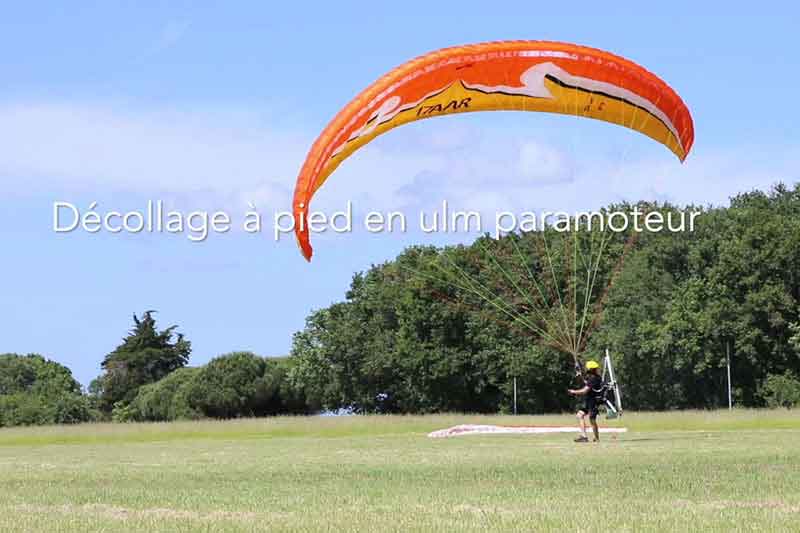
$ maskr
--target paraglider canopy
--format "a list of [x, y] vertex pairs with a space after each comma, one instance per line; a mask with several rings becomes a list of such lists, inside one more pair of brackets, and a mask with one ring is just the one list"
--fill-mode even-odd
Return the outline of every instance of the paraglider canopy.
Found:
[[572, 44], [541, 41], [500, 41], [447, 48], [426, 54], [401, 65], [380, 78], [357, 96], [335, 116], [313, 144], [297, 179], [293, 202], [296, 236], [304, 257], [309, 261], [313, 254], [306, 220], [312, 197], [341, 162], [359, 148], [386, 131], [409, 122], [435, 116], [474, 111], [512, 110], [559, 113], [596, 119], [620, 125], [647, 135], [671, 150], [682, 162], [688, 154], [694, 140], [693, 123], [689, 111], [680, 98], [664, 81], [631, 61], [601, 50]]

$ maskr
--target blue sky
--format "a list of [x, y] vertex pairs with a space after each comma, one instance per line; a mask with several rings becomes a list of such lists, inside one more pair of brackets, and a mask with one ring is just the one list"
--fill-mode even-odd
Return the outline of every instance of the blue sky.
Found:
[[583, 3], [506, 2], [335, 2], [172, 2], [22, 3], [5, 7], [0, 24], [0, 245], [0, 352], [38, 352], [69, 366], [84, 385], [99, 373], [99, 363], [130, 328], [132, 313], [157, 308], [163, 326], [176, 323], [194, 344], [193, 365], [230, 350], [247, 349], [265, 355], [285, 354], [309, 312], [342, 298], [353, 272], [393, 257], [408, 243], [446, 241], [414, 234], [317, 236], [315, 262], [306, 265], [290, 237], [276, 244], [268, 237], [233, 232], [198, 244], [179, 236], [55, 235], [51, 230], [53, 201], [69, 201], [86, 209], [95, 200], [102, 209], [140, 209], [148, 199], [161, 199], [180, 209], [223, 209], [242, 214], [251, 201], [265, 213], [285, 207], [309, 144], [340, 107], [383, 72], [419, 54], [445, 46], [498, 39], [549, 39], [587, 44], [631, 58], [661, 76], [680, 93], [692, 111], [696, 128], [696, 147], [684, 166], [654, 142], [618, 127], [567, 118], [515, 113], [468, 115], [414, 123], [381, 137], [346, 162], [317, 196], [320, 208], [338, 208], [346, 199], [370, 208], [425, 207], [443, 198], [474, 209], [589, 209], [622, 199], [659, 199], [681, 203], [722, 204], [734, 193], [800, 179], [800, 148], [796, 27], [800, 12], [795, 2], [726, 3], [723, 9], [692, 2]]

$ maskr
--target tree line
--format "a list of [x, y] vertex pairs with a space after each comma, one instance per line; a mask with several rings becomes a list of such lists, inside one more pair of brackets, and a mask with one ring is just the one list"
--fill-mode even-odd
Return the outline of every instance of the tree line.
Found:
[[308, 403], [291, 388], [287, 379], [288, 358], [264, 358], [250, 352], [235, 352], [222, 355], [199, 367], [187, 367], [192, 344], [172, 326], [163, 330], [158, 329], [153, 311], [147, 311], [140, 317], [134, 315], [134, 326], [119, 346], [105, 357], [101, 366], [104, 372], [92, 382], [85, 393], [66, 367], [36, 354], [23, 355], [13, 354], [0, 355], [0, 426], [56, 424], [96, 421], [164, 421], [185, 419], [251, 417], [285, 414], [309, 414], [322, 408]]
[[[611, 262], [600, 269], [610, 283], [606, 294], [597, 297], [599, 318], [582, 355], [585, 359], [601, 357], [607, 347], [612, 351], [628, 408], [653, 410], [727, 407], [726, 365], [730, 355], [734, 403], [740, 406], [795, 405], [800, 399], [800, 187], [777, 186], [769, 192], [754, 191], [733, 197], [729, 207], [703, 208], [693, 232], [642, 233], [623, 255], [624, 242], [632, 242], [630, 232], [611, 244], [622, 261], [617, 272]], [[308, 397], [329, 408], [348, 408], [361, 412], [425, 413], [447, 411], [478, 412], [511, 412], [515, 379], [520, 412], [539, 413], [573, 409], [573, 400], [563, 393], [573, 379], [572, 360], [485, 302], [477, 301], [451, 281], [442, 279], [442, 270], [455, 270], [468, 285], [472, 279], [508, 303], [520, 299], [503, 271], [490, 266], [484, 237], [469, 246], [409, 248], [394, 260], [355, 275], [345, 300], [311, 314], [304, 330], [295, 335], [292, 352], [299, 383]], [[536, 276], [549, 277], [539, 236], [534, 233], [507, 235], [494, 244], [492, 256], [512, 269], [517, 248], [523, 248]], [[642, 211], [676, 211], [674, 205], [642, 205]], [[559, 273], [562, 293], [569, 295], [567, 277]], [[611, 206], [607, 211], [630, 211], [629, 206]]]
[[[143, 421], [316, 413], [325, 410], [363, 413], [510, 412], [515, 380], [520, 413], [560, 412], [574, 407], [563, 391], [573, 384], [572, 359], [486, 302], [477, 301], [441, 273], [443, 263], [473, 274], [497, 296], [522, 306], [508, 279], [486, 265], [486, 236], [468, 246], [410, 247], [393, 260], [355, 274], [343, 300], [313, 312], [293, 339], [291, 353], [285, 358], [264, 358], [248, 352], [224, 354], [199, 367], [188, 367], [191, 344], [174, 326], [159, 331], [152, 311], [134, 317], [134, 326], [119, 346], [102, 360], [102, 373], [84, 393], [67, 368], [37, 355], [0, 354], [0, 426], [77, 422], [91, 420]], [[593, 310], [597, 319], [582, 355], [598, 359], [607, 347], [612, 351], [629, 409], [713, 408], [727, 405], [726, 366], [730, 358], [734, 404], [746, 407], [799, 405], [800, 397], [800, 183], [791, 189], [780, 184], [768, 192], [753, 191], [733, 197], [729, 207], [704, 208], [693, 232], [642, 233], [622, 256], [622, 243], [633, 235], [622, 235], [615, 245], [620, 262], [601, 265], [608, 287]], [[523, 247], [537, 276], [545, 276], [545, 259], [533, 233], [508, 235], [492, 242], [499, 257]], [[675, 206], [648, 204], [647, 210], [676, 211]]]

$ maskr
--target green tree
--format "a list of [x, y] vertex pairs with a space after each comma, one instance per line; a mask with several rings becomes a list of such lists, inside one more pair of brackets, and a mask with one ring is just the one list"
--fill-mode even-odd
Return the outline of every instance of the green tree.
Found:
[[[348, 409], [360, 412], [436, 412], [440, 411], [491, 412], [511, 408], [512, 380], [516, 376], [525, 407], [533, 411], [565, 407], [568, 400], [552, 392], [566, 388], [564, 374], [542, 370], [556, 365], [563, 371], [567, 360], [550, 349], [540, 350], [536, 341], [483, 308], [466, 301], [436, 270], [429, 260], [436, 250], [414, 246], [392, 262], [371, 268], [368, 272], [355, 275], [345, 301], [314, 313], [308, 318], [306, 328], [295, 335], [291, 359], [294, 363], [289, 378], [311, 403], [318, 403], [328, 409]], [[479, 255], [473, 249], [462, 248], [448, 251], [467, 268]]]
[[76, 423], [90, 420], [94, 417], [88, 400], [82, 393], [79, 384], [65, 366], [36, 354], [23, 355], [11, 354], [2, 354], [0, 358], [0, 426]]
[[110, 413], [114, 408], [127, 406], [136, 396], [140, 387], [146, 384], [155, 382], [187, 364], [191, 350], [191, 343], [181, 334], [175, 334], [176, 325], [161, 331], [158, 330], [153, 315], [154, 311], [146, 311], [141, 319], [134, 314], [134, 328], [114, 351], [105, 356], [101, 366], [104, 372], [93, 385], [93, 389], [97, 395], [99, 407], [106, 413]]

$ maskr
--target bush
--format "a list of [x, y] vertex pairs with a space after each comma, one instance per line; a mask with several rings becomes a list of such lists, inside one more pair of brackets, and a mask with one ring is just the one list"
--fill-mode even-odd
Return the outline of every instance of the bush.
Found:
[[52, 418], [48, 423], [61, 424], [71, 424], [89, 421], [96, 420], [96, 415], [92, 412], [89, 399], [86, 396], [73, 394], [62, 394], [54, 398], [49, 399]]
[[790, 372], [778, 375], [770, 374], [765, 380], [762, 387], [762, 395], [768, 406], [773, 408], [782, 407], [789, 409], [800, 406], [800, 380]]
[[119, 401], [114, 404], [111, 413], [111, 420], [114, 422], [133, 422], [140, 421], [139, 414], [137, 410], [133, 404], [129, 404], [123, 401]]
[[217, 418], [229, 418], [245, 416], [261, 416], [279, 411], [274, 404], [277, 399], [278, 385], [271, 377], [271, 373], [265, 373], [268, 365], [265, 360], [249, 352], [236, 352], [215, 358], [206, 365], [201, 368], [186, 392], [191, 406], [206, 416]]
[[131, 404], [131, 413], [126, 412], [126, 416], [134, 416], [135, 420], [152, 421], [169, 421], [179, 419], [198, 419], [202, 414], [190, 406], [188, 395], [193, 385], [193, 381], [201, 369], [185, 367], [177, 370], [155, 383], [141, 387], [136, 397]]
[[80, 386], [73, 378], [70, 371], [64, 366], [35, 354], [23, 356], [15, 354], [0, 355], [0, 426], [35, 425], [77, 423], [95, 419], [89, 401], [81, 392]]
[[48, 412], [40, 397], [30, 394], [23, 393], [19, 394], [4, 395], [0, 396], [0, 427], [34, 425], [47, 424], [51, 417]]
[[169, 421], [179, 419], [197, 419], [202, 417], [225, 418], [264, 416], [285, 413], [305, 414], [310, 411], [302, 392], [291, 385], [287, 376], [291, 366], [290, 359], [266, 359], [249, 352], [235, 352], [215, 358], [203, 367], [185, 367], [177, 370], [156, 382], [142, 386], [133, 400], [129, 403], [121, 401], [114, 405], [111, 415], [113, 422], [149, 421]]
[[10, 395], [0, 395], [0, 427], [80, 423], [93, 419], [88, 400], [84, 396], [64, 394], [50, 398], [29, 393], [19, 393]]

